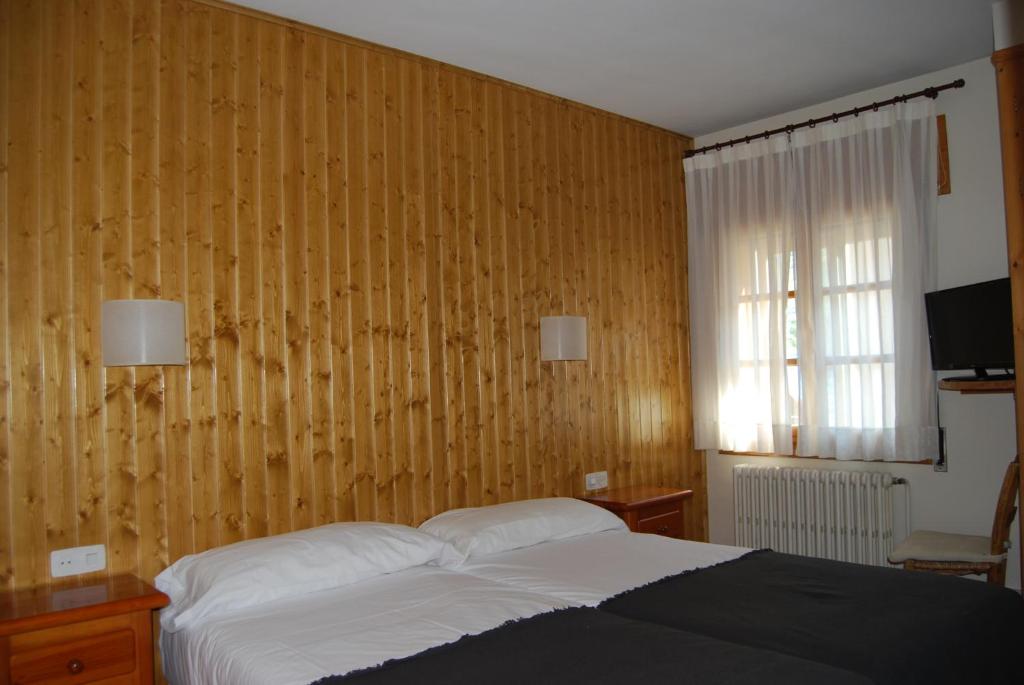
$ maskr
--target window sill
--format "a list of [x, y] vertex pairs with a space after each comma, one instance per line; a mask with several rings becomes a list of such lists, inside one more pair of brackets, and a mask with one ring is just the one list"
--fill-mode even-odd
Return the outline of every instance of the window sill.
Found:
[[[758, 452], [748, 452], [724, 450], [718, 450], [719, 454], [730, 456], [753, 457], [768, 457], [793, 459], [817, 460], [834, 462], [839, 460], [829, 458], [825, 459], [815, 456], [809, 456], [789, 454], [782, 454]], [[867, 463], [894, 464], [919, 465], [933, 465], [935, 461], [930, 459], [921, 461], [888, 461], [856, 459], [842, 460], [843, 461]]]

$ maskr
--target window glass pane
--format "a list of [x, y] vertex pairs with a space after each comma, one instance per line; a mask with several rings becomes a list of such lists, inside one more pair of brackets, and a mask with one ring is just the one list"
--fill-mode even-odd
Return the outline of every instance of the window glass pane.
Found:
[[787, 391], [788, 411], [792, 425], [799, 425], [799, 366], [787, 366]]
[[876, 283], [890, 281], [892, 277], [891, 237], [886, 236], [878, 239], [853, 240], [841, 243], [832, 249], [827, 245], [821, 248], [819, 254], [822, 284], [825, 289], [847, 286], [872, 285]]
[[891, 255], [892, 241], [890, 237], [886, 239], [878, 241], [877, 246], [878, 253], [877, 257], [878, 261], [878, 279], [881, 281], [892, 281], [892, 253]]
[[831, 364], [826, 369], [828, 397], [828, 425], [839, 428], [870, 428], [879, 429], [893, 426], [895, 399], [892, 391], [894, 379], [894, 363], [886, 361], [854, 362]]
[[754, 357], [753, 353], [755, 340], [754, 325], [752, 314], [754, 303], [749, 302], [745, 303], [740, 303], [737, 309], [737, 327], [739, 347], [739, 360], [748, 362], [753, 361]]
[[879, 306], [884, 314], [880, 331], [881, 347], [881, 351], [885, 354], [894, 354], [894, 321], [892, 293], [891, 288], [884, 288], [879, 291]]
[[798, 343], [797, 328], [796, 305], [795, 298], [788, 298], [786, 306], [786, 317], [785, 321], [786, 331], [786, 355], [787, 359], [794, 359], [798, 358]]

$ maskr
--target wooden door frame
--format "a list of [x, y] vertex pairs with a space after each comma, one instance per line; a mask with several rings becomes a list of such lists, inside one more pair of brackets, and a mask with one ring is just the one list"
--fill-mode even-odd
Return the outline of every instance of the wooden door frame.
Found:
[[[1008, 261], [1011, 284], [1014, 334], [1016, 446], [1018, 456], [1024, 454], [1024, 45], [1017, 45], [994, 52], [991, 59], [996, 71], [1000, 136], [1001, 144]], [[1018, 555], [1021, 561], [1021, 571], [1024, 575], [1024, 525], [1019, 525]], [[1018, 490], [1019, 502], [1024, 502], [1024, 480]]]

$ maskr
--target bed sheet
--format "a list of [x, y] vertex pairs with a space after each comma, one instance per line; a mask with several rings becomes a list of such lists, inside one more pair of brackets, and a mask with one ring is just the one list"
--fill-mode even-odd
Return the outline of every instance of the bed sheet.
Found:
[[164, 671], [173, 685], [305, 685], [325, 676], [338, 675], [416, 653], [494, 628], [506, 622], [569, 606], [571, 602], [435, 567], [421, 566], [339, 588], [272, 602], [209, 620], [174, 633], [162, 632], [160, 640]]
[[752, 550], [744, 548], [681, 540], [661, 536], [618, 530], [597, 533], [544, 543], [525, 548], [470, 559], [451, 570], [586, 606], [596, 606], [610, 597], [668, 576], [733, 560]]

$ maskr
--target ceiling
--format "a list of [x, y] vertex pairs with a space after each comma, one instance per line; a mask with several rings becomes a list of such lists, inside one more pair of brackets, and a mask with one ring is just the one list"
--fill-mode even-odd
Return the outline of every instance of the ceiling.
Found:
[[989, 55], [992, 50], [991, 9], [988, 0], [233, 0], [241, 4], [498, 77], [690, 135], [700, 135]]

